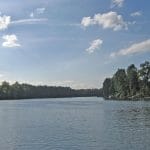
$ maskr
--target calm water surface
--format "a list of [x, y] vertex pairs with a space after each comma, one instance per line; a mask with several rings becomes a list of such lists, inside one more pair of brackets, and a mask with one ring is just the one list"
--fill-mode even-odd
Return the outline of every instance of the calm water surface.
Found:
[[43, 99], [12, 101], [0, 101], [0, 150], [150, 150], [150, 102], [142, 101], [131, 102], [127, 101], [105, 101], [101, 98], [64, 98], [62, 99]]

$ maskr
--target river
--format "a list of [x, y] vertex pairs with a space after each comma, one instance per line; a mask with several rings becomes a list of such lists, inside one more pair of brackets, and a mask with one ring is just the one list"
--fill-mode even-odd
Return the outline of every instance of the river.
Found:
[[92, 97], [90, 98], [73, 98], [51, 99], [18, 100], [0, 101], [0, 150], [150, 150], [150, 102], [146, 101], [106, 101], [101, 98]]

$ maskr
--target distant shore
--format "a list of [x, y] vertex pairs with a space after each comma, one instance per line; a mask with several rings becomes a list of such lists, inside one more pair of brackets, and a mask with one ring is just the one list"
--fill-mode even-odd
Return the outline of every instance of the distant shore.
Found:
[[105, 96], [105, 98], [102, 96], [69, 96], [65, 97], [35, 97], [29, 98], [31, 97], [25, 98], [19, 98], [13, 99], [15, 98], [10, 99], [12, 98], [6, 99], [0, 99], [0, 101], [11, 101], [15, 100], [13, 101], [18, 100], [27, 100], [42, 99], [40, 100], [45, 99], [56, 99], [59, 98], [57, 99], [68, 98], [83, 98], [94, 97], [98, 97], [96, 98], [100, 97], [107, 101], [107, 100], [110, 101], [150, 101], [150, 97], [142, 97], [130, 98], [132, 97], [122, 98], [112, 97], [106, 98]]
[[104, 98], [100, 96], [71, 96], [69, 97], [44, 97], [40, 98], [42, 97], [27, 98], [23, 98], [11, 99], [12, 98], [8, 99], [0, 99], [0, 101], [15, 101], [24, 100], [28, 100], [41, 99], [41, 100], [44, 99], [58, 99], [69, 98], [67, 99], [72, 98], [86, 98], [95, 97], [100, 98], [98, 97]]

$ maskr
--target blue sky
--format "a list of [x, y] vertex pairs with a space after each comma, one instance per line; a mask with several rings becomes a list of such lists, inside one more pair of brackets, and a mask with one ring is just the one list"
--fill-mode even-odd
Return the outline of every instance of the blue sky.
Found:
[[150, 10], [149, 12], [150, 1], [146, 0], [94, 0], [28, 0], [24, 1], [16, 0], [1, 0], [0, 3], [0, 81], [6, 80], [12, 83], [15, 81], [31, 83], [32, 84], [40, 84], [68, 86], [75, 88], [100, 88], [105, 77], [111, 77], [118, 68], [124, 68], [133, 63], [138, 66], [143, 62], [150, 59]]

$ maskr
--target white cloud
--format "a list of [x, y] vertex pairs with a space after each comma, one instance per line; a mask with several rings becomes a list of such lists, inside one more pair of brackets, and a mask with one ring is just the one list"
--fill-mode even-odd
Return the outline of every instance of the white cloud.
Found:
[[96, 23], [95, 22], [91, 17], [83, 17], [82, 22], [81, 20], [81, 25], [84, 25], [82, 26], [87, 27]]
[[12, 34], [13, 35], [4, 35], [2, 38], [5, 40], [2, 44], [3, 47], [9, 47], [9, 48], [13, 47], [17, 47], [22, 46], [16, 42], [18, 41], [18, 40], [16, 35]]
[[141, 16], [142, 14], [142, 12], [140, 11], [136, 11], [138, 12], [134, 12], [130, 14], [132, 17]]
[[124, 2], [124, 0], [112, 0], [111, 8], [112, 7], [122, 7]]
[[32, 18], [34, 18], [34, 13], [32, 11], [30, 14], [31, 19]]
[[85, 50], [90, 54], [93, 53], [95, 50], [100, 48], [103, 43], [104, 42], [100, 39], [99, 39], [92, 41], [89, 48]]
[[45, 12], [46, 8], [37, 8], [36, 11], [37, 14], [43, 14]]
[[38, 8], [34, 10], [34, 11], [30, 13], [30, 17], [33, 18], [36, 16], [37, 16], [44, 13], [46, 9], [47, 8], [42, 7], [44, 8]]
[[109, 11], [111, 12], [101, 14], [99, 13], [100, 14], [95, 14], [95, 16], [93, 18], [89, 17], [84, 17], [81, 22], [81, 25], [85, 27], [87, 27], [91, 25], [95, 25], [93, 24], [97, 25], [102, 26], [104, 29], [109, 28], [113, 29], [115, 31], [123, 29], [127, 29], [127, 25], [128, 26], [126, 22], [124, 21], [122, 16], [117, 14], [117, 12], [115, 12]]
[[11, 21], [11, 16], [5, 16], [7, 15], [1, 16], [0, 17], [0, 30], [4, 30], [8, 28], [9, 25], [18, 24], [35, 24], [40, 22], [43, 23], [49, 20], [46, 18], [36, 18], [38, 19], [34, 18], [34, 14], [31, 13], [30, 16], [32, 18], [27, 19], [23, 19]]
[[0, 74], [0, 78], [3, 78], [4, 76], [4, 74]]
[[146, 52], [150, 51], [150, 39], [137, 43], [135, 43], [128, 47], [129, 48], [122, 49], [116, 52], [111, 53], [110, 57], [121, 56], [129, 55], [132, 54]]
[[5, 16], [0, 16], [0, 30], [2, 30], [7, 29], [7, 28], [11, 21], [11, 17], [9, 16], [7, 16], [3, 15]]
[[37, 23], [42, 22], [42, 23], [48, 21], [48, 19], [46, 18], [37, 18], [39, 19], [31, 18], [33, 19], [29, 18], [31, 19], [24, 19], [12, 21], [11, 24], [33, 24]]

